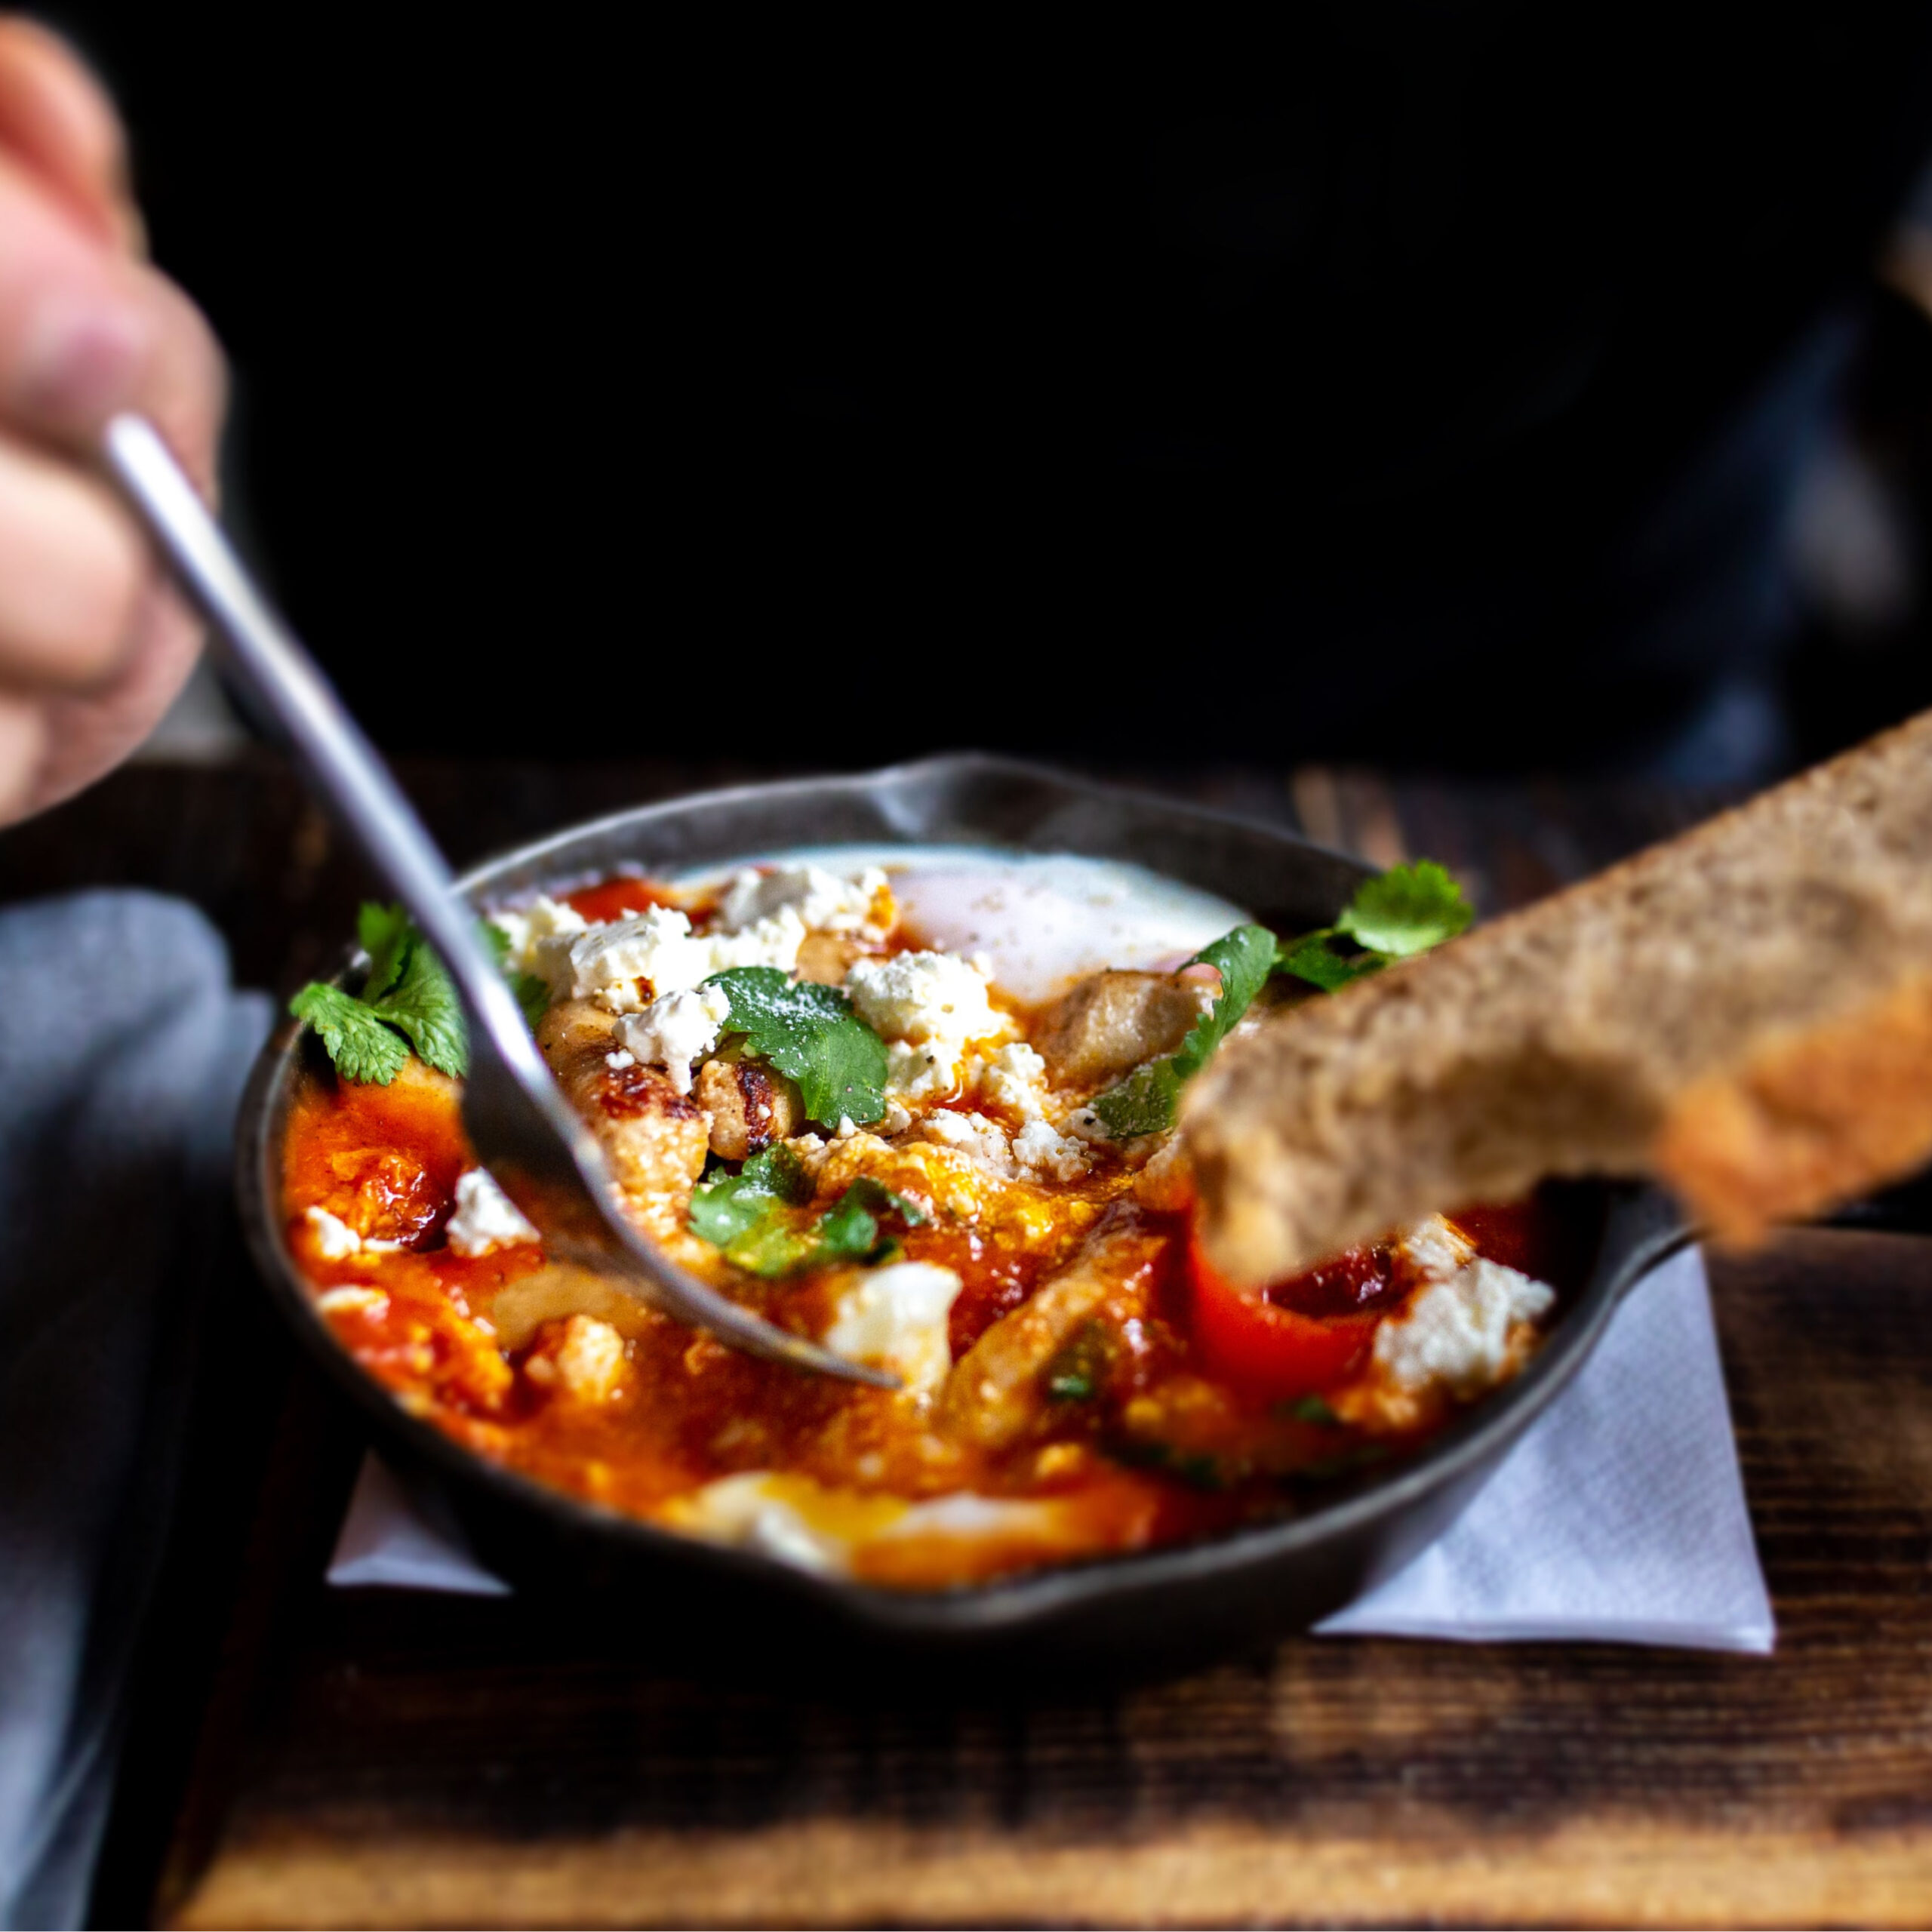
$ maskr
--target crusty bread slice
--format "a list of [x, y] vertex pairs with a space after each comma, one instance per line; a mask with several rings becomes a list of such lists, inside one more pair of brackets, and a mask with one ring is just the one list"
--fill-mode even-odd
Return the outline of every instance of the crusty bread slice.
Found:
[[1909, 1171], [1932, 1155], [1932, 712], [1598, 877], [1340, 992], [1283, 1010], [1226, 1048], [1189, 1092], [1183, 1115], [1210, 1257], [1237, 1281], [1263, 1282], [1422, 1214], [1473, 1201], [1514, 1198], [1550, 1175], [1654, 1174], [1675, 1190], [1698, 1223], [1721, 1239], [1744, 1241]]

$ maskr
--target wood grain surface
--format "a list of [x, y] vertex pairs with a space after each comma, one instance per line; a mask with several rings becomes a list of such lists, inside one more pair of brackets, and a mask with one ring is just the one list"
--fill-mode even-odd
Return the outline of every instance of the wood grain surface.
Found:
[[[205, 1374], [173, 1556], [155, 1615], [96, 1916], [189, 1924], [1301, 1922], [1925, 1924], [1932, 1908], [1932, 1244], [1916, 1237], [1813, 1230], [1713, 1269], [1720, 1335], [1753, 1516], [1780, 1624], [1777, 1654], [1756, 1660], [1586, 1645], [1472, 1646], [1298, 1637], [1186, 1674], [1119, 1684], [824, 1673], [774, 1626], [743, 1681], [724, 1684], [681, 1667], [675, 1603], [533, 1604], [328, 1591], [318, 1580], [360, 1449], [354, 1426], [294, 1359], [238, 1260]], [[88, 880], [148, 883], [197, 897], [229, 934], [243, 977], [285, 989], [340, 943], [360, 881], [285, 776], [263, 761], [223, 771], [134, 771], [0, 844], [0, 898]], [[1610, 790], [1381, 785], [1361, 774], [1226, 774], [1159, 781], [1385, 857], [1426, 851], [1471, 876], [1487, 909], [1520, 902], [1695, 815], [1696, 801]], [[460, 855], [707, 775], [668, 766], [599, 771], [418, 767], [406, 774], [438, 830]]]

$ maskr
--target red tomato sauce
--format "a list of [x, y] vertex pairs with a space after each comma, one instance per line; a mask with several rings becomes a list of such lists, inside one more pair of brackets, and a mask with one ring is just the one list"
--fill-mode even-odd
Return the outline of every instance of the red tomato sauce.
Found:
[[[465, 1257], [446, 1239], [457, 1177], [475, 1163], [462, 1131], [457, 1084], [413, 1061], [390, 1088], [338, 1083], [318, 1055], [294, 1101], [282, 1155], [289, 1250], [321, 1298], [324, 1315], [345, 1349], [402, 1403], [477, 1453], [617, 1510], [657, 1518], [699, 1486], [738, 1473], [780, 1471], [850, 1498], [852, 1510], [954, 1494], [1037, 1501], [1046, 1529], [1014, 1536], [912, 1535], [860, 1545], [854, 1573], [894, 1587], [941, 1588], [1048, 1562], [1193, 1539], [1305, 1507], [1324, 1483], [1412, 1450], [1444, 1420], [1441, 1404], [1379, 1412], [1361, 1395], [1379, 1323], [1401, 1312], [1413, 1289], [1387, 1243], [1361, 1246], [1257, 1294], [1219, 1281], [1192, 1238], [1186, 1214], [1138, 1205], [1134, 1168], [1105, 1164], [1072, 1183], [987, 1182], [972, 1214], [942, 1207], [896, 1234], [907, 1260], [938, 1263], [961, 1278], [947, 1332], [954, 1363], [1032, 1304], [1109, 1230], [1130, 1229], [1133, 1248], [1018, 1396], [1022, 1426], [1010, 1437], [949, 1426], [951, 1388], [925, 1404], [758, 1362], [617, 1295], [596, 1306], [623, 1340], [608, 1395], [581, 1400], [564, 1367], [585, 1312], [538, 1244]], [[1544, 1208], [1472, 1208], [1451, 1217], [1484, 1255], [1546, 1279], [1565, 1280], [1563, 1238]], [[697, 1246], [684, 1259], [774, 1320], [814, 1335], [825, 1331], [833, 1277], [752, 1279]], [[647, 881], [620, 878], [569, 896], [586, 918], [608, 919], [669, 900]], [[316, 1209], [380, 1243], [332, 1258]]]

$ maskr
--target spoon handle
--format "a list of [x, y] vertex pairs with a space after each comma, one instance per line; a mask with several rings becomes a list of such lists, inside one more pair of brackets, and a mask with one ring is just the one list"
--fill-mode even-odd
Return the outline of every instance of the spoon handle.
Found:
[[499, 1035], [497, 1006], [514, 1017], [514, 1001], [476, 939], [469, 915], [454, 896], [451, 869], [383, 761], [309, 654], [274, 612], [155, 429], [143, 418], [124, 414], [112, 418], [104, 432], [104, 456], [114, 478], [141, 515], [181, 583], [205, 616], [243, 686], [287, 736], [379, 874], [398, 897], [457, 979], [466, 999]]
[[629, 1293], [638, 1284], [669, 1314], [761, 1357], [845, 1379], [895, 1388], [896, 1376], [844, 1358], [763, 1320], [678, 1267], [620, 1220], [613, 1208], [601, 1152], [557, 1088], [503, 976], [485, 951], [443, 857], [382, 760], [309, 654], [277, 617], [153, 427], [139, 417], [118, 415], [106, 427], [103, 454], [106, 466], [211, 628], [239, 680], [291, 740], [323, 793], [451, 971], [470, 1018], [471, 1066], [464, 1096], [464, 1116], [479, 1157], [501, 1171], [514, 1199], [521, 1183], [546, 1209], [534, 1217], [553, 1245], [615, 1275]]

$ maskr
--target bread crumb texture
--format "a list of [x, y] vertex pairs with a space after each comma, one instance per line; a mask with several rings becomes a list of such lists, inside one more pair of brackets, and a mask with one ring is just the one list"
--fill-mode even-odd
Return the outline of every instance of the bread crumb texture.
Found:
[[1286, 1008], [1224, 1049], [1187, 1095], [1183, 1118], [1210, 1256], [1232, 1278], [1253, 1283], [1278, 1278], [1357, 1239], [1469, 1201], [1514, 1199], [1551, 1175], [1657, 1175], [1718, 1238], [1742, 1241], [1911, 1170], [1932, 1149], [1932, 717], [1931, 712], [1598, 876], [1340, 993]]

